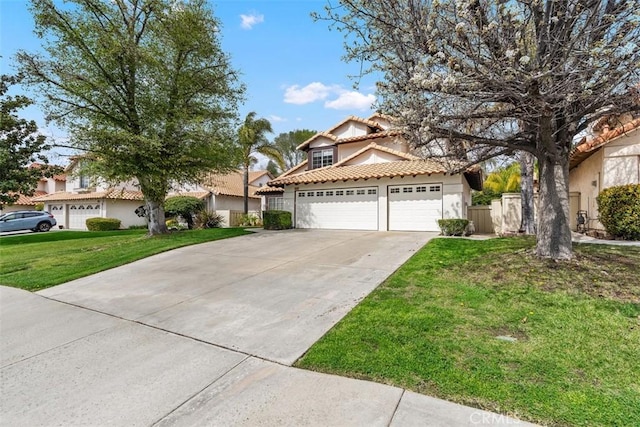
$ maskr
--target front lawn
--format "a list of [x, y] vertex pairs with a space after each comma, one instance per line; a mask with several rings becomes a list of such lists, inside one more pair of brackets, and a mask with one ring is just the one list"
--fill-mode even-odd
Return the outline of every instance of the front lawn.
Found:
[[240, 228], [220, 229], [193, 230], [177, 232], [162, 236], [146, 237], [146, 230], [125, 230], [98, 232], [62, 231], [0, 237], [0, 284], [35, 291], [125, 264], [162, 252], [181, 247], [250, 233]]
[[462, 239], [434, 239], [351, 312], [297, 362], [300, 367], [391, 384], [429, 395], [547, 425], [616, 426], [640, 426], [640, 248], [583, 244], [575, 247], [576, 259], [570, 262], [543, 261], [532, 257], [533, 240], [520, 238], [475, 241]]

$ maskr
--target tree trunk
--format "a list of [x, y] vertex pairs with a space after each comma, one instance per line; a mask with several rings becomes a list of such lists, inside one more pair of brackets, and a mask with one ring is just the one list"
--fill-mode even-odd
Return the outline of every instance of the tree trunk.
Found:
[[248, 213], [248, 193], [249, 187], [249, 167], [245, 164], [244, 171], [243, 181], [244, 193], [244, 201], [243, 199], [244, 205], [243, 203], [244, 214], [247, 215]]
[[557, 259], [572, 259], [572, 240], [570, 227], [569, 206], [569, 194], [568, 177], [569, 173], [568, 158], [555, 162], [552, 156], [542, 155], [538, 157], [540, 171], [539, 188], [539, 207], [537, 242], [536, 253], [539, 257]]
[[534, 181], [533, 177], [535, 156], [527, 151], [522, 151], [519, 157], [521, 172], [521, 221], [520, 232], [528, 235], [532, 235], [536, 233], [534, 198]]
[[147, 199], [145, 199], [148, 218], [148, 229], [149, 235], [153, 236], [154, 235], [167, 234], [168, 232], [165, 221], [165, 216], [163, 204], [162, 202]]

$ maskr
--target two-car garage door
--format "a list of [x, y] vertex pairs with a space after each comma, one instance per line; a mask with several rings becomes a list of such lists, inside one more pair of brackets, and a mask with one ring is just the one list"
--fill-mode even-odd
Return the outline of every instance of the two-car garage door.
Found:
[[296, 191], [296, 228], [304, 228], [342, 229], [363, 230], [378, 230], [378, 187], [359, 187], [353, 188], [300, 191]]
[[[379, 187], [359, 187], [355, 188], [312, 190], [296, 191], [296, 228], [303, 228], [345, 229], [360, 230], [376, 230], [385, 228], [379, 226]], [[394, 231], [439, 231], [437, 220], [442, 218], [443, 194], [441, 183], [388, 186], [388, 229]]]

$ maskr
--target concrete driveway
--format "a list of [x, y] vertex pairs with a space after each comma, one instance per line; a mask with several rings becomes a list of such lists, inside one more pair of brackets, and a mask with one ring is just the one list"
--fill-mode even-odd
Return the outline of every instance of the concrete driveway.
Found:
[[428, 418], [430, 425], [475, 425], [480, 419], [501, 423], [506, 418], [408, 392], [396, 387], [305, 371], [289, 366], [364, 297], [434, 235], [425, 233], [298, 231], [266, 232], [179, 249], [33, 294], [0, 286], [0, 359], [2, 424], [11, 425], [262, 425], [410, 425]]

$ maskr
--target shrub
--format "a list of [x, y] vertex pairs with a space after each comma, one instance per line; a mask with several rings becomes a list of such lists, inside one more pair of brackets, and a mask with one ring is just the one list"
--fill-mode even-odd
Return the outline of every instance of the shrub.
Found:
[[218, 228], [222, 226], [224, 222], [224, 217], [218, 214], [214, 211], [210, 211], [202, 210], [196, 214], [195, 225], [198, 228], [208, 229], [211, 228]]
[[34, 207], [35, 210], [38, 211], [43, 211], [44, 209], [44, 203], [37, 203]]
[[265, 211], [263, 214], [264, 229], [273, 230], [277, 230], [288, 229], [292, 228], [292, 220], [291, 213], [287, 211], [273, 210]]
[[640, 183], [620, 186], [612, 187], [603, 190], [596, 198], [598, 205], [600, 220], [606, 231], [614, 236], [629, 240], [640, 240]]
[[255, 214], [242, 214], [239, 220], [239, 226], [245, 226], [250, 227], [261, 226], [262, 222], [259, 216]]
[[468, 228], [469, 224], [469, 220], [465, 219], [441, 219], [437, 221], [443, 235], [448, 236], [458, 236], [467, 235]]
[[127, 228], [130, 230], [148, 229], [148, 225], [131, 225]]
[[107, 231], [116, 230], [120, 229], [121, 221], [115, 218], [105, 218], [97, 217], [95, 218], [88, 218], [86, 221], [86, 225], [89, 231]]
[[205, 208], [204, 202], [200, 199], [190, 196], [174, 196], [166, 199], [164, 207], [165, 209], [165, 213], [169, 216], [181, 216], [185, 221], [189, 229], [193, 228], [193, 216]]

